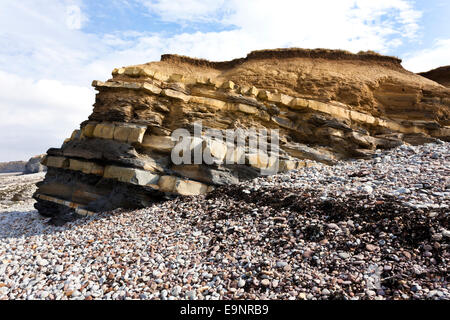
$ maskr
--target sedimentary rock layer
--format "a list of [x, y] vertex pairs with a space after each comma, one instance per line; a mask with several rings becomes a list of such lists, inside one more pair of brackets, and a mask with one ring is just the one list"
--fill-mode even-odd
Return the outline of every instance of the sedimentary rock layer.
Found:
[[425, 72], [419, 73], [419, 75], [432, 80], [444, 86], [449, 87], [450, 87], [450, 66], [444, 66]]
[[[245, 58], [224, 62], [214, 62], [167, 54], [158, 62], [115, 69], [111, 80], [92, 82], [98, 92], [93, 112], [61, 147], [49, 149], [43, 162], [50, 170], [35, 195], [38, 209], [44, 214], [54, 215], [60, 206], [74, 203], [79, 210], [96, 211], [113, 209], [119, 207], [141, 207], [165, 196], [178, 195], [193, 195], [209, 192], [217, 186], [231, 184], [263, 174], [264, 170], [276, 168], [281, 172], [313, 165], [315, 160], [332, 165], [337, 160], [372, 156], [379, 149], [388, 149], [404, 143], [416, 144], [449, 138], [450, 90], [436, 83], [402, 69], [399, 59], [371, 53], [352, 54], [345, 51], [289, 49], [254, 51]], [[182, 141], [186, 147], [181, 154], [191, 160], [179, 163], [171, 156]], [[210, 156], [211, 162], [193, 163], [195, 150]], [[180, 140], [173, 135], [178, 128], [197, 135]], [[279, 130], [266, 141], [262, 141], [265, 131]], [[234, 138], [226, 141], [217, 138], [229, 134], [233, 130]], [[249, 141], [256, 137], [259, 144], [255, 146]]]

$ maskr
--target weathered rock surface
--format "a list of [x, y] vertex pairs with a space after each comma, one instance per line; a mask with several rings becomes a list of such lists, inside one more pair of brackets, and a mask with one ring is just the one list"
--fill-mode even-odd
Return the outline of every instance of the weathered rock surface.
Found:
[[[174, 55], [163, 55], [161, 61], [115, 69], [112, 78], [106, 82], [94, 81], [93, 85], [98, 91], [93, 112], [61, 147], [49, 149], [43, 163], [50, 168], [45, 180], [39, 184], [35, 197], [38, 202], [36, 206], [42, 214], [55, 215], [62, 207], [71, 207], [83, 214], [120, 207], [143, 207], [160, 198], [175, 195], [193, 195], [209, 192], [216, 186], [231, 184], [261, 175], [263, 170], [277, 166], [281, 172], [313, 165], [316, 161], [331, 164], [343, 159], [372, 157], [377, 149], [388, 149], [404, 143], [421, 144], [439, 139], [448, 141], [450, 136], [450, 90], [432, 81], [403, 69], [399, 59], [368, 52], [357, 54], [328, 50], [279, 49], [252, 52], [245, 58], [224, 62], [213, 62]], [[196, 132], [200, 120], [202, 125], [201, 136], [181, 140], [188, 147], [180, 153], [178, 141], [172, 134], [181, 127], [191, 133]], [[264, 130], [278, 130], [279, 146], [272, 140], [261, 143], [257, 149], [249, 143], [250, 138], [263, 136]], [[176, 163], [170, 153], [175, 153], [195, 162], [194, 150], [199, 150], [208, 155], [211, 162], [191, 163]], [[225, 135], [227, 129], [234, 129], [235, 139], [226, 142], [216, 138], [218, 133]], [[247, 142], [244, 147], [236, 146], [240, 138]]]

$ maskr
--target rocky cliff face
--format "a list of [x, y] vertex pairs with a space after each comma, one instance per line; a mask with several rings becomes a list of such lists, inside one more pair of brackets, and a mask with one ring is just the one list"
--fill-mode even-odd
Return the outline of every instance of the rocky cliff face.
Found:
[[43, 165], [41, 163], [45, 156], [46, 155], [38, 155], [31, 157], [28, 161], [25, 166], [24, 171], [25, 174], [29, 174], [41, 172], [46, 171], [46, 167]]
[[4, 162], [0, 163], [0, 173], [24, 172], [24, 174], [28, 174], [41, 172], [46, 170], [45, 166], [40, 163], [44, 159], [45, 155], [38, 155], [32, 157], [27, 161], [18, 161]]
[[9, 162], [1, 162], [0, 165], [0, 173], [6, 173], [19, 172], [23, 172], [25, 168], [25, 166], [27, 162], [25, 161], [11, 161]]
[[450, 88], [450, 66], [444, 66], [429, 71], [427, 72], [419, 73], [419, 75], [432, 80], [440, 84], [449, 88]]
[[[371, 157], [378, 149], [392, 148], [404, 143], [419, 144], [439, 139], [449, 140], [450, 90], [432, 81], [402, 69], [399, 59], [371, 53], [352, 54], [344, 51], [288, 49], [253, 51], [245, 58], [224, 62], [213, 62], [174, 55], [163, 55], [161, 61], [115, 69], [112, 78], [106, 82], [94, 81], [93, 85], [98, 91], [93, 112], [61, 147], [49, 149], [43, 162], [48, 168], [48, 173], [35, 194], [36, 207], [43, 215], [55, 215], [74, 211], [83, 214], [120, 207], [131, 208], [146, 206], [150, 203], [171, 195], [193, 195], [209, 192], [217, 186], [235, 183], [264, 173], [264, 169], [291, 170], [313, 165], [317, 161], [331, 164], [342, 159]], [[211, 162], [192, 163], [193, 153], [198, 150], [211, 156]], [[179, 164], [171, 155], [179, 145], [184, 145], [180, 155], [192, 159]], [[172, 133], [181, 128], [192, 134], [197, 133], [197, 137], [177, 139]], [[279, 130], [266, 141], [260, 140], [257, 146], [251, 143], [254, 137], [263, 138], [265, 130]], [[231, 128], [236, 136], [227, 142], [217, 138], [221, 135], [226, 136]]]

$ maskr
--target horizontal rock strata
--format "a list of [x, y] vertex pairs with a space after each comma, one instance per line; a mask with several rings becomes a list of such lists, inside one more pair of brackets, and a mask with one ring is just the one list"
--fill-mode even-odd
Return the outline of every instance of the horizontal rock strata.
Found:
[[[450, 90], [403, 69], [398, 59], [370, 53], [352, 54], [340, 51], [289, 49], [253, 52], [246, 58], [217, 63], [165, 54], [160, 62], [114, 69], [112, 80], [92, 82], [98, 92], [92, 113], [60, 148], [50, 148], [42, 163], [48, 167], [48, 173], [35, 195], [37, 206], [42, 214], [55, 215], [61, 205], [86, 213], [113, 209], [119, 207], [143, 207], [156, 200], [173, 195], [194, 195], [206, 193], [221, 185], [235, 184], [242, 180], [256, 177], [273, 168], [283, 171], [298, 169], [320, 162], [331, 164], [343, 159], [371, 157], [379, 149], [388, 149], [404, 143], [419, 144], [440, 139], [449, 141], [450, 133], [449, 120]], [[178, 128], [192, 135], [190, 140], [183, 139], [184, 149], [179, 154], [185, 161], [179, 164], [172, 156], [181, 141], [174, 136]], [[199, 150], [202, 155], [209, 155], [209, 161], [196, 162], [194, 153]], [[233, 129], [234, 139], [223, 140], [216, 137], [225, 137]], [[261, 139], [266, 131], [275, 134], [266, 141]], [[257, 146], [251, 144], [251, 140], [258, 141]]]
[[435, 81], [440, 84], [447, 87], [450, 87], [450, 66], [444, 66], [425, 72], [419, 73], [419, 76], [420, 75], [431, 80]]

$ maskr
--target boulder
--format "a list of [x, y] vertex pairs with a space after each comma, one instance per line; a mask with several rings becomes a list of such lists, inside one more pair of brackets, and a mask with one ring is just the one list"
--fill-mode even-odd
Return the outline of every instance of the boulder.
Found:
[[104, 178], [115, 179], [121, 182], [134, 184], [143, 186], [150, 185], [156, 185], [158, 182], [159, 176], [152, 173], [148, 171], [132, 168], [116, 166], [112, 165], [110, 166], [106, 166], [104, 172]]
[[169, 136], [160, 136], [146, 135], [143, 137], [142, 146], [145, 147], [149, 148], [162, 152], [170, 152], [175, 145], [175, 141]]
[[198, 195], [206, 193], [208, 190], [208, 186], [205, 184], [199, 182], [187, 180], [182, 180], [180, 179], [176, 181], [174, 191], [178, 194], [187, 196]]
[[178, 178], [173, 176], [161, 176], [158, 182], [159, 190], [163, 192], [170, 193], [174, 192], [176, 183]]

